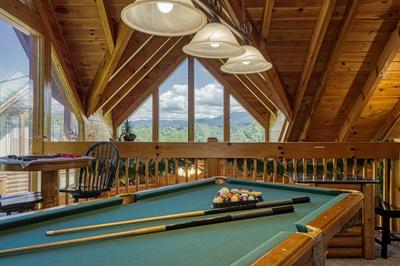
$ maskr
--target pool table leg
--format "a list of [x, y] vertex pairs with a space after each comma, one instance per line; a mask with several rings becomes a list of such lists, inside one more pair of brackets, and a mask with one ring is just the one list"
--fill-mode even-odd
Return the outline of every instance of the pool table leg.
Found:
[[327, 247], [322, 240], [323, 239], [317, 239], [317, 243], [313, 246], [312, 253], [313, 254], [312, 263], [313, 266], [322, 266], [326, 265], [326, 261]]
[[41, 190], [43, 197], [42, 208], [48, 208], [53, 207], [58, 205], [58, 191], [59, 187], [58, 183], [58, 171], [43, 171], [41, 174]]

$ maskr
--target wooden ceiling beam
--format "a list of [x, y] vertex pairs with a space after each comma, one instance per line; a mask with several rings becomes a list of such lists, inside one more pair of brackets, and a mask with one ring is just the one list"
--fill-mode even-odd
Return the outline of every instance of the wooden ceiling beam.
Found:
[[117, 38], [114, 50], [112, 52], [106, 51], [102, 64], [100, 66], [92, 83], [86, 98], [86, 115], [89, 116], [96, 111], [96, 107], [102, 94], [104, 90], [120, 59], [129, 41], [133, 34], [133, 30], [126, 25], [121, 20], [119, 24]]
[[103, 28], [107, 43], [108, 49], [108, 50], [112, 52], [113, 51], [115, 46], [114, 31], [111, 19], [111, 15], [109, 13], [110, 8], [109, 7], [106, 2], [108, 1], [106, 0], [95, 0], [99, 12], [100, 18]]
[[[253, 21], [252, 31], [249, 36], [251, 44], [259, 49], [262, 54], [268, 61], [272, 63], [273, 67], [269, 70], [265, 72], [259, 74], [265, 81], [265, 87], [270, 88], [273, 93], [274, 97], [273, 98], [276, 102], [276, 104], [289, 120], [290, 120], [292, 116], [292, 112], [288, 94], [281, 81], [279, 75], [278, 71], [274, 65], [265, 42], [264, 40], [260, 40], [260, 35], [257, 31], [255, 27]], [[241, 17], [242, 17], [241, 3], [237, 0], [224, 0], [229, 13], [233, 21], [242, 21]], [[251, 19], [246, 9], [247, 18]]]
[[373, 138], [373, 140], [385, 141], [393, 129], [399, 124], [400, 118], [400, 99], [395, 105], [389, 114], [386, 118], [384, 122], [380, 125]]
[[310, 127], [311, 121], [313, 120], [315, 113], [319, 106], [320, 101], [319, 100], [325, 89], [328, 78], [332, 72], [337, 61], [342, 51], [343, 47], [345, 43], [346, 37], [350, 31], [351, 27], [353, 24], [358, 8], [360, 5], [361, 0], [351, 0], [349, 4], [346, 8], [345, 13], [343, 17], [340, 30], [337, 36], [335, 45], [332, 51], [326, 64], [320, 80], [319, 85], [313, 97], [311, 105], [308, 110], [304, 125], [299, 140], [304, 141], [307, 139]]
[[147, 55], [147, 59], [144, 66], [137, 70], [132, 76], [132, 77], [119, 91], [103, 108], [103, 112], [106, 114], [109, 112], [135, 88], [142, 79], [152, 71], [163, 58], [167, 56], [170, 51], [177, 47], [177, 49], [182, 49], [187, 42], [186, 38], [182, 36], [182, 37], [169, 38], [162, 46], [151, 54], [151, 56]]
[[51, 4], [48, 0], [43, 0], [39, 1], [35, 1], [35, 6], [42, 20], [47, 32], [48, 37], [51, 42], [57, 56], [57, 61], [59, 63], [67, 81], [72, 93], [71, 97], [74, 97], [73, 101], [77, 103], [79, 110], [84, 110], [83, 105], [78, 93], [81, 89], [82, 85], [79, 78], [78, 72], [76, 69], [69, 50], [65, 40], [55, 12]]
[[234, 97], [267, 131], [269, 127], [267, 114], [270, 112], [261, 104], [265, 111], [261, 112], [254, 107], [254, 104], [250, 103], [243, 97], [241, 91], [240, 93], [240, 88], [245, 88], [236, 77], [230, 74], [222, 74], [220, 70], [220, 64], [218, 59], [209, 59], [207, 60], [203, 59], [199, 59], [200, 63], [224, 86], [224, 89], [228, 90]]
[[31, 10], [18, 0], [7, 0], [5, 1], [0, 1], [0, 14], [7, 18], [8, 20], [12, 22], [13, 26], [15, 26], [22, 31], [26, 33], [26, 29], [21, 28], [21, 24], [28, 28], [28, 31], [42, 34], [47, 36], [47, 31], [44, 24], [42, 20], [38, 14]]
[[135, 90], [134, 90], [117, 105], [113, 110], [113, 118], [114, 122], [117, 127], [123, 123], [126, 119], [140, 107], [143, 103], [160, 85], [183, 61], [186, 57], [186, 55], [180, 51], [173, 51], [157, 65], [137, 86]]
[[[165, 37], [153, 37], [150, 42], [143, 45], [139, 41], [135, 42], [135, 51], [132, 58], [112, 75], [103, 91], [96, 108], [98, 110], [103, 108], [114, 96], [118, 94], [121, 89], [132, 79], [135, 73], [145, 66], [148, 61], [154, 54], [157, 49], [160, 49], [169, 39]], [[138, 36], [133, 36], [132, 39], [134, 39]]]
[[295, 98], [293, 100], [293, 117], [292, 121], [290, 121], [288, 129], [286, 133], [285, 139], [288, 140], [291, 134], [294, 127], [299, 109], [303, 102], [304, 95], [308, 86], [310, 78], [312, 73], [323, 41], [337, 0], [323, 0], [318, 17], [316, 24], [313, 31], [308, 49], [307, 55], [304, 62], [303, 69], [297, 89]]
[[400, 47], [400, 22], [399, 22], [390, 37], [378, 59], [375, 64], [373, 69], [370, 73], [366, 81], [353, 104], [351, 109], [338, 133], [336, 141], [344, 142], [350, 133], [353, 126], [356, 120], [361, 114], [364, 108], [369, 101], [372, 96], [375, 89], [378, 85], [382, 78], [386, 70], [389, 66], [396, 54]]
[[274, 2], [274, 0], [265, 0], [265, 4], [264, 6], [262, 23], [261, 32], [261, 37], [265, 40], [267, 39], [270, 28], [270, 26], [272, 18]]

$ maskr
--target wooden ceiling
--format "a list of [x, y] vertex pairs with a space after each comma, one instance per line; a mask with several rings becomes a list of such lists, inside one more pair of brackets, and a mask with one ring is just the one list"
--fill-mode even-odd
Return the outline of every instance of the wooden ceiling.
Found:
[[[400, 81], [400, 1], [396, 0], [246, 0], [247, 12], [253, 24], [250, 40], [275, 67], [262, 74], [244, 75], [226, 75], [219, 72], [220, 60], [201, 60], [205, 67], [218, 78], [223, 85], [246, 105], [257, 119], [266, 123], [269, 113], [277, 113], [277, 108], [285, 114], [289, 123], [285, 139], [289, 141], [358, 141], [381, 140], [400, 136]], [[63, 65], [78, 93], [88, 116], [99, 109], [106, 113], [112, 113], [115, 124], [119, 124], [147, 98], [157, 87], [186, 57], [180, 49], [191, 39], [187, 37], [171, 38], [152, 36], [132, 30], [120, 21], [120, 11], [132, 0], [42, 0], [34, 1], [36, 9], [52, 34], [52, 39], [57, 42], [56, 49], [62, 51]], [[240, 0], [223, 0], [225, 9], [222, 18], [235, 26], [242, 20]]]

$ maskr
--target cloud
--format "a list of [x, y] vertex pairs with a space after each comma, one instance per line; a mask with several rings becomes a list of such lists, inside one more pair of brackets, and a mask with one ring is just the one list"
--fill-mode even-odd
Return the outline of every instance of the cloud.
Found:
[[[160, 91], [160, 120], [188, 120], [188, 88], [187, 84], [174, 84], [173, 86]], [[223, 86], [216, 82], [214, 83], [210, 83], [200, 88], [195, 88], [195, 118], [197, 119], [217, 117], [223, 115]], [[148, 102], [144, 103], [130, 119], [135, 120], [150, 120], [152, 111], [152, 102], [150, 97]], [[235, 99], [231, 97], [231, 112], [244, 112], [243, 108]]]

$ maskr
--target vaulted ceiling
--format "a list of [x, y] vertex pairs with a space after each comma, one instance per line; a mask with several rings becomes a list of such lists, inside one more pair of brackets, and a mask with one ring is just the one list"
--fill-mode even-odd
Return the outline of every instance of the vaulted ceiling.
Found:
[[[291, 141], [359, 141], [380, 140], [400, 135], [400, 80], [400, 0], [303, 0], [299, 1], [283, 0], [246, 0], [247, 12], [254, 27], [249, 39], [275, 67], [262, 74], [242, 75], [226, 75], [219, 71], [222, 60], [201, 60], [202, 64], [227, 88], [252, 110], [253, 114], [262, 120], [271, 113], [275, 115], [278, 109], [284, 113], [288, 122], [285, 140]], [[129, 116], [185, 58], [181, 48], [190, 41], [190, 37], [175, 37], [171, 38], [152, 36], [131, 30], [120, 21], [120, 11], [132, 0], [43, 0], [34, 2], [38, 12], [56, 41], [55, 48], [62, 53], [64, 67], [88, 115], [98, 110], [112, 114], [115, 123], [119, 124]], [[239, 0], [224, 0], [225, 8], [221, 18], [234, 26], [241, 22], [242, 12]], [[207, 1], [194, 0], [202, 8]]]

